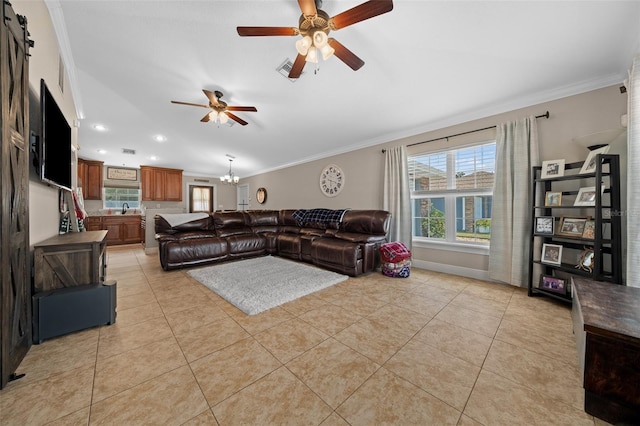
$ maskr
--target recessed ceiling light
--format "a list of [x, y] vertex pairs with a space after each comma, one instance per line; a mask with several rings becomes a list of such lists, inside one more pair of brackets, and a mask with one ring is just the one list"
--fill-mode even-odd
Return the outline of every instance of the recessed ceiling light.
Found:
[[105, 126], [101, 124], [94, 124], [93, 127], [95, 130], [103, 132], [108, 130], [107, 129], [106, 126]]
[[102, 154], [106, 154], [107, 152], [107, 151], [103, 149], [100, 149], [99, 148], [98, 153]]
[[150, 158], [149, 156], [150, 160], [155, 161], [157, 160], [157, 157], [155, 156], [150, 156]]
[[164, 136], [159, 134], [153, 137], [154, 140], [158, 142], [163, 142], [167, 140], [168, 139]]

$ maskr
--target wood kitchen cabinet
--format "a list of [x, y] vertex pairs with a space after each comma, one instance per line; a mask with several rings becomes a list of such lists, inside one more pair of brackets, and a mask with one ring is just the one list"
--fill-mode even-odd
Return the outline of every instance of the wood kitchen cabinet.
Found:
[[106, 216], [91, 216], [84, 221], [86, 231], [101, 230], [107, 230], [106, 241], [108, 245], [133, 244], [142, 242], [143, 238], [143, 234], [141, 224], [141, 216], [137, 215], [110, 215]]
[[141, 177], [142, 201], [182, 201], [182, 170], [145, 166], [141, 166]]
[[77, 186], [82, 188], [84, 200], [102, 200], [103, 174], [103, 162], [100, 161], [86, 160], [78, 158], [78, 167], [77, 165], [78, 179]]

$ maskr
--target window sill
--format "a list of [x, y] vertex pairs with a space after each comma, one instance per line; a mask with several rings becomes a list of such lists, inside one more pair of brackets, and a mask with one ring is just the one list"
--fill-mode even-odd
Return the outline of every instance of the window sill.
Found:
[[447, 242], [418, 240], [414, 238], [412, 241], [412, 246], [414, 247], [448, 251], [460, 253], [476, 254], [489, 256], [489, 245], [481, 245]]

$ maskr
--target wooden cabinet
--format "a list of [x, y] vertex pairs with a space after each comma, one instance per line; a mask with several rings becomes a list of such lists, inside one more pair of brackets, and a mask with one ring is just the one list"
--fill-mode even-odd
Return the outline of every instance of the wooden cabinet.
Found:
[[145, 166], [141, 166], [141, 177], [142, 201], [182, 201], [182, 170]]
[[112, 215], [108, 216], [92, 216], [84, 220], [86, 231], [99, 230], [107, 230], [106, 241], [107, 245], [133, 244], [142, 242], [143, 238], [141, 223], [141, 216], [137, 215]]
[[74, 232], [52, 237], [39, 243], [34, 246], [34, 289], [35, 293], [102, 282], [105, 278], [106, 268], [104, 256], [107, 232], [103, 231]]
[[640, 362], [640, 313], [638, 309], [640, 305], [640, 288], [616, 286], [584, 278], [575, 277], [573, 287], [574, 291], [572, 315], [585, 394], [584, 405], [585, 412], [613, 424], [640, 424]]
[[99, 161], [86, 160], [78, 158], [78, 187], [81, 187], [83, 191], [83, 198], [86, 200], [102, 200], [103, 172], [103, 162]]

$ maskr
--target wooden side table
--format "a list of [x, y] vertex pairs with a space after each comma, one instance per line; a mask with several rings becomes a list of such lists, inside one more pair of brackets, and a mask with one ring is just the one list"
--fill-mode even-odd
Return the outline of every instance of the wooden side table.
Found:
[[574, 277], [572, 314], [575, 334], [577, 339], [579, 360], [584, 379], [583, 384], [585, 391], [585, 409], [587, 413], [613, 424], [640, 424], [640, 288], [629, 287]]

